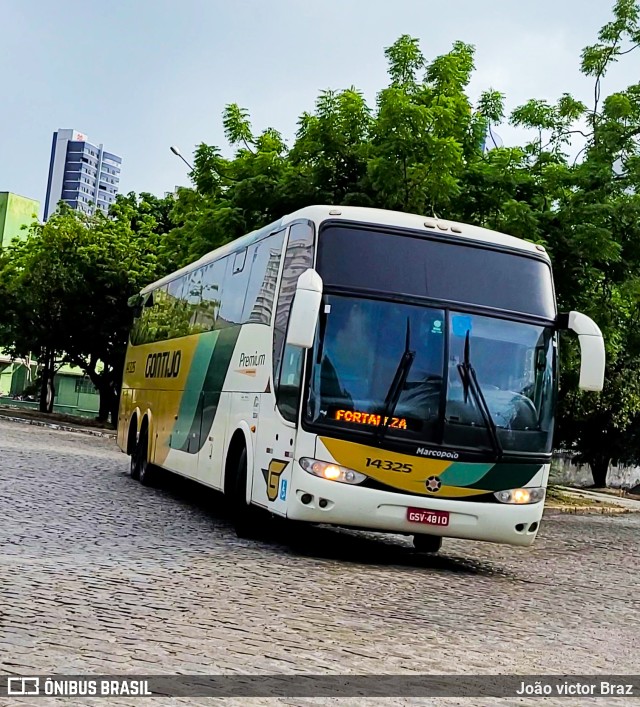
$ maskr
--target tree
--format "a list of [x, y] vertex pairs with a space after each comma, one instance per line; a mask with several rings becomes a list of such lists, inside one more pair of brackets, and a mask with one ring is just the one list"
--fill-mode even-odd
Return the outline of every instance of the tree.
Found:
[[455, 41], [451, 51], [428, 62], [415, 38], [404, 35], [385, 51], [389, 65], [389, 85], [379, 93], [375, 109], [370, 108], [356, 88], [321, 92], [313, 112], [303, 112], [294, 144], [289, 150], [275, 130], [269, 128], [256, 138], [247, 111], [232, 103], [222, 117], [227, 137], [237, 152], [226, 160], [215, 146], [199, 145], [193, 177], [195, 189], [181, 191], [175, 211], [182, 220], [171, 246], [179, 253], [182, 264], [252, 228], [259, 227], [291, 210], [312, 203], [361, 204], [454, 218], [499, 230], [546, 246], [554, 261], [556, 290], [560, 309], [585, 311], [599, 323], [606, 337], [608, 362], [605, 389], [601, 395], [581, 394], [576, 388], [579, 356], [574, 342], [567, 339], [561, 347], [563, 366], [557, 443], [575, 448], [593, 470], [596, 482], [602, 485], [610, 460], [640, 457], [635, 445], [640, 414], [640, 342], [637, 335], [640, 253], [638, 187], [640, 179], [640, 84], [606, 97], [602, 87], [608, 68], [640, 45], [638, 2], [632, 0], [616, 0], [612, 20], [601, 29], [597, 43], [583, 50], [581, 71], [594, 82], [593, 102], [589, 107], [566, 93], [553, 102], [531, 99], [510, 114], [511, 124], [531, 130], [531, 139], [521, 145], [484, 150], [488, 129], [504, 120], [504, 96], [493, 88], [484, 92], [474, 107], [466, 93], [474, 66], [474, 47]]
[[88, 217], [64, 206], [44, 224], [34, 224], [26, 240], [14, 243], [3, 256], [0, 278], [0, 289], [7, 297], [7, 306], [3, 311], [0, 335], [14, 354], [24, 356], [32, 351], [42, 365], [41, 410], [49, 412], [53, 409], [52, 385], [56, 362], [67, 362], [80, 367], [91, 380], [100, 394], [99, 420], [116, 420], [119, 388], [128, 333], [132, 320], [132, 312], [126, 301], [157, 275], [158, 230], [162, 225], [151, 212], [162, 207], [158, 201], [130, 196], [118, 198], [108, 217], [101, 213]]
[[605, 334], [608, 358], [605, 389], [599, 396], [577, 392], [579, 352], [570, 337], [561, 344], [562, 370], [557, 443], [575, 449], [592, 468], [597, 485], [603, 485], [610, 460], [640, 460], [640, 308], [640, 83], [606, 96], [603, 85], [609, 68], [640, 47], [638, 0], [616, 0], [612, 18], [600, 31], [597, 42], [583, 50], [581, 72], [593, 81], [593, 99], [588, 106], [566, 93], [554, 101], [531, 99], [511, 112], [509, 122], [530, 132], [524, 144], [486, 150], [487, 131], [505, 119], [505, 96], [491, 88], [473, 105], [467, 91], [474, 68], [474, 47], [456, 41], [449, 52], [428, 61], [416, 39], [405, 34], [386, 50], [389, 80], [371, 107], [357, 88], [321, 91], [313, 109], [302, 113], [291, 147], [274, 128], [255, 130], [246, 109], [232, 103], [224, 110], [223, 125], [234, 154], [225, 158], [217, 146], [203, 143], [196, 147], [191, 188], [180, 188], [176, 196], [161, 200], [146, 194], [119, 197], [110, 214], [87, 220], [64, 211], [43, 227], [34, 228], [31, 239], [0, 257], [0, 292], [9, 306], [0, 316], [0, 340], [14, 342], [15, 351], [25, 351], [35, 343], [49, 373], [61, 356], [80, 364], [104, 393], [104, 410], [113, 406], [130, 313], [123, 304], [127, 296], [151, 280], [193, 261], [208, 252], [291, 211], [315, 203], [363, 205], [421, 213], [475, 223], [544, 245], [552, 256], [559, 309], [578, 309], [593, 317]]
[[33, 352], [41, 366], [41, 382], [40, 411], [52, 412], [54, 396], [53, 381], [56, 368], [56, 361], [62, 357], [63, 345], [69, 336], [70, 319], [67, 315], [70, 293], [78, 290], [81, 284], [80, 275], [74, 267], [67, 267], [67, 258], [83, 239], [85, 225], [67, 209], [53, 217], [46, 228], [36, 224], [32, 226], [27, 239], [15, 242], [3, 253], [0, 287], [5, 305], [1, 313], [3, 345], [14, 355], [25, 357]]
[[[636, 50], [640, 43], [639, 7], [632, 0], [617, 0], [613, 10], [613, 20], [600, 29], [599, 42], [583, 50], [581, 71], [594, 80], [593, 103], [589, 108], [565, 93], [554, 106], [542, 101], [530, 101], [512, 113], [512, 122], [535, 129], [535, 140], [525, 147], [528, 165], [537, 182], [536, 188], [544, 199], [530, 202], [535, 208], [535, 216], [556, 266], [556, 288], [561, 309], [577, 309], [591, 315], [604, 331], [607, 353], [605, 387], [601, 395], [583, 394], [577, 391], [577, 353], [573, 344], [565, 348], [557, 441], [577, 450], [581, 460], [590, 464], [596, 486], [605, 486], [607, 471], [611, 460], [634, 461], [640, 456], [637, 444], [640, 413], [640, 338], [638, 334], [640, 281], [640, 83], [603, 98], [601, 85], [609, 67], [619, 58]], [[575, 136], [581, 138], [577, 157], [569, 161], [565, 148]]]

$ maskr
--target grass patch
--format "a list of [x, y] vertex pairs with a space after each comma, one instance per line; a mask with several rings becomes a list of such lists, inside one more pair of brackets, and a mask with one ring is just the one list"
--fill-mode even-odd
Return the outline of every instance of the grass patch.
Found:
[[8, 416], [31, 420], [32, 419], [56, 424], [67, 425], [73, 425], [92, 428], [108, 430], [114, 430], [114, 427], [106, 423], [98, 422], [95, 418], [72, 415], [60, 413], [44, 413], [30, 408], [14, 407], [7, 405], [0, 405], [0, 414], [4, 414]]
[[[551, 485], [547, 488], [545, 504], [550, 507], [566, 506], [585, 507], [606, 507], [613, 508], [618, 506], [597, 499], [569, 494], [555, 486]], [[578, 489], [575, 493], [579, 493]]]

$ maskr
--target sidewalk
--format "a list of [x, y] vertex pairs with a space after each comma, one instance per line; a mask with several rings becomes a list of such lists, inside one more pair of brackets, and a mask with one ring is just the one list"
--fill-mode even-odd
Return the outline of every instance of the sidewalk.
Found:
[[556, 511], [566, 513], [598, 513], [609, 515], [640, 512], [640, 496], [619, 496], [612, 493], [586, 489], [581, 489], [562, 486], [553, 486], [556, 490], [560, 491], [564, 498], [559, 503], [551, 499], [545, 510]]
[[2, 405], [0, 409], [0, 420], [5, 420], [65, 431], [81, 433], [99, 437], [116, 439], [116, 431], [100, 425], [90, 418], [86, 419], [55, 413], [49, 415], [33, 410]]

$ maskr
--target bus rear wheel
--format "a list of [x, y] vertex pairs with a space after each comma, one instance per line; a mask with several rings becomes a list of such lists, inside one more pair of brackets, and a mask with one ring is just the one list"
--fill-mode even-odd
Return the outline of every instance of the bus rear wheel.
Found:
[[442, 542], [442, 538], [438, 536], [421, 534], [416, 534], [413, 538], [413, 545], [415, 550], [420, 553], [436, 554], [441, 548]]
[[148, 459], [148, 433], [145, 428], [140, 435], [136, 449], [137, 463], [138, 467], [137, 472], [137, 478], [144, 486], [152, 486], [155, 480], [155, 475], [153, 466], [150, 463]]
[[232, 524], [238, 538], [255, 539], [260, 536], [260, 517], [259, 510], [246, 502], [247, 474], [247, 457], [246, 448], [243, 448], [240, 454], [230, 488], [230, 507]]
[[139, 462], [139, 455], [137, 442], [131, 451], [130, 458], [130, 475], [132, 479], [137, 480], [139, 479], [139, 469], [140, 471]]

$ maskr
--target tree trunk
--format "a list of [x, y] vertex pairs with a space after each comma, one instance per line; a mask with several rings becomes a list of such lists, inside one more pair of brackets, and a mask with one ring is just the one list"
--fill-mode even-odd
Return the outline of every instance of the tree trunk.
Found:
[[47, 413], [53, 413], [54, 404], [56, 391], [55, 389], [54, 374], [55, 376], [53, 364], [50, 370], [48, 385], [47, 410]]
[[45, 413], [52, 413], [53, 409], [55, 394], [54, 380], [55, 370], [55, 351], [46, 348], [44, 356], [44, 360], [41, 372], [42, 377], [40, 390], [39, 407], [40, 412]]
[[120, 386], [118, 386], [113, 390], [114, 394], [112, 398], [111, 417], [111, 423], [116, 429], [118, 425], [118, 417], [120, 402]]
[[120, 393], [120, 383], [122, 376], [124, 362], [120, 365], [114, 366], [105, 364], [104, 368], [99, 374], [95, 368], [95, 360], [92, 354], [88, 362], [78, 361], [78, 364], [89, 377], [99, 394], [99, 408], [97, 420], [103, 423], [111, 422], [113, 428], [117, 427]]
[[39, 411], [43, 413], [47, 412], [48, 375], [48, 367], [45, 363], [41, 370], [40, 394], [39, 397]]
[[590, 465], [594, 481], [594, 486], [597, 488], [606, 488], [607, 477], [610, 460], [608, 457], [600, 457], [590, 463]]
[[117, 392], [112, 381], [101, 377], [97, 386], [99, 394], [99, 404], [98, 421], [104, 423], [110, 422], [113, 426], [117, 425], [118, 406], [119, 402]]

